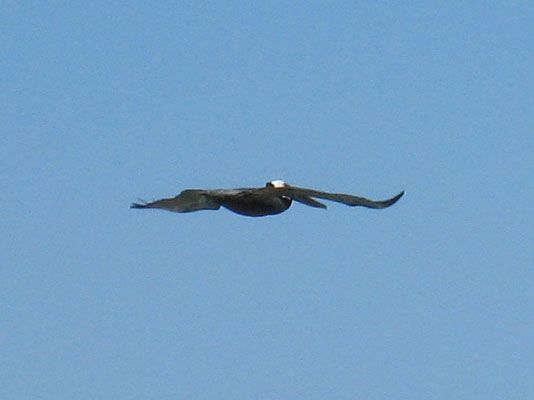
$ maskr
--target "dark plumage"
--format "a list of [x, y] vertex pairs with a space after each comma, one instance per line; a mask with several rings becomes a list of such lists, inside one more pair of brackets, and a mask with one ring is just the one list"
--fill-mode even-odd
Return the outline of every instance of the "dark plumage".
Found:
[[368, 199], [347, 194], [332, 193], [291, 186], [280, 180], [274, 180], [259, 188], [219, 189], [208, 190], [196, 189], [188, 189], [183, 191], [175, 197], [162, 199], [147, 203], [132, 203], [130, 208], [158, 208], [181, 213], [191, 212], [201, 210], [218, 210], [221, 206], [239, 214], [254, 217], [279, 214], [289, 208], [293, 200], [312, 207], [327, 209], [325, 205], [314, 198], [329, 200], [351, 206], [360, 206], [377, 209], [389, 207], [403, 197], [404, 191], [389, 199], [381, 201], [373, 201]]

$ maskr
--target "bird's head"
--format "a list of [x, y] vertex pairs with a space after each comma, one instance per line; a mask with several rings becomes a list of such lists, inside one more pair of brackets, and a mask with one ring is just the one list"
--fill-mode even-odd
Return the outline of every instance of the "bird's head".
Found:
[[282, 180], [274, 180], [272, 181], [267, 182], [265, 186], [267, 187], [278, 188], [282, 188], [290, 186]]

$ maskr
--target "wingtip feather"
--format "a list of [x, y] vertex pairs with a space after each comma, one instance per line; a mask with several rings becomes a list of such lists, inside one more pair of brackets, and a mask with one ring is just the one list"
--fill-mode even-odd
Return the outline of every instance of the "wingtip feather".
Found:
[[148, 203], [145, 201], [141, 199], [137, 199], [142, 203], [131, 203], [130, 208], [148, 208]]
[[403, 191], [402, 191], [398, 194], [386, 202], [385, 208], [386, 207], [388, 207], [396, 203], [405, 193], [404, 189]]

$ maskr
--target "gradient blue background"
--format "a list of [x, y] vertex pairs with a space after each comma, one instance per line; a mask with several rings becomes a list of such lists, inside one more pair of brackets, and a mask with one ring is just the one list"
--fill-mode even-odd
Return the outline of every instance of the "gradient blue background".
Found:
[[[0, 108], [1, 112], [0, 281], [0, 399], [534, 399], [534, 213], [531, 206], [534, 199], [534, 5], [527, 1], [379, 2], [55, 2], [10, 1], [2, 3]], [[262, 186], [270, 179], [283, 179], [296, 185], [351, 193], [381, 200], [405, 188], [406, 196], [392, 208], [377, 211], [331, 204], [326, 212], [297, 204], [282, 215], [258, 219], [242, 217], [226, 211], [183, 214], [128, 209], [131, 201], [171, 196], [186, 188]]]

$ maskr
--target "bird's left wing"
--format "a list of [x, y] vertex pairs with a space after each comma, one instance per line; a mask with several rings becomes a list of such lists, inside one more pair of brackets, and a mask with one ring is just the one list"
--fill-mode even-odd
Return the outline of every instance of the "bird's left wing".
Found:
[[130, 207], [133, 208], [157, 208], [182, 213], [191, 212], [201, 210], [216, 210], [220, 208], [219, 202], [211, 195], [209, 190], [192, 189], [188, 189], [183, 191], [178, 195], [172, 198], [166, 198], [146, 203], [132, 203]]

